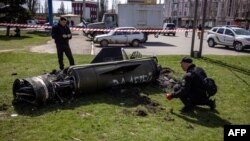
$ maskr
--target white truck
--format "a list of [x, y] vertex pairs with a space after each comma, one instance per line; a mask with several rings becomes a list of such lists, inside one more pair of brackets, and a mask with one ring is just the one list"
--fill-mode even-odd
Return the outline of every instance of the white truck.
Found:
[[[92, 23], [87, 25], [87, 28], [96, 29], [112, 29], [116, 27], [134, 27], [138, 29], [145, 30], [161, 30], [163, 26], [163, 6], [162, 4], [152, 5], [129, 4], [118, 4], [118, 8], [116, 12], [117, 13], [105, 13], [103, 17], [102, 22]], [[101, 31], [84, 31], [85, 35], [94, 37], [99, 34], [103, 34], [105, 32]], [[143, 42], [147, 42], [147, 35], [150, 34], [155, 34], [155, 32], [144, 32], [144, 36], [145, 38]]]

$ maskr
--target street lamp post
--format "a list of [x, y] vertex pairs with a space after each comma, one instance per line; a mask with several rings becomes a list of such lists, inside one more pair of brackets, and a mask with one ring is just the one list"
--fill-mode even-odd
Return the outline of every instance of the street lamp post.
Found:
[[202, 24], [202, 28], [200, 42], [199, 55], [197, 56], [201, 57], [202, 55], [203, 40], [205, 22], [206, 16], [206, 12], [207, 0], [204, 0], [204, 4], [203, 7], [204, 5], [203, 9]]
[[192, 36], [191, 49], [190, 56], [193, 57], [194, 57], [194, 48], [195, 34], [196, 27], [197, 15], [198, 4], [198, 0], [195, 0], [195, 9], [194, 14], [193, 29]]
[[49, 16], [49, 23], [51, 27], [53, 24], [53, 9], [52, 0], [48, 0], [48, 6], [49, 12], [48, 10]]

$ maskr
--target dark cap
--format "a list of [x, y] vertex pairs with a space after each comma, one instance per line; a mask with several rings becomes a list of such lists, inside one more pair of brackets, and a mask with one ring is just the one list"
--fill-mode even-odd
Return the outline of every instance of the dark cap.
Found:
[[60, 19], [62, 21], [67, 21], [67, 19], [65, 17], [61, 16]]
[[181, 61], [182, 64], [182, 62], [187, 63], [192, 63], [192, 59], [189, 57], [183, 57]]

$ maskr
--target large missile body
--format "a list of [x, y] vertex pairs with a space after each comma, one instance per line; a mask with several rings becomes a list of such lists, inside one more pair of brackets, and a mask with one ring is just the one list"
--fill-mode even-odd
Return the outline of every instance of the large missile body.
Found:
[[13, 93], [15, 101], [22, 101], [38, 105], [46, 103], [46, 101], [51, 100], [58, 98], [61, 99], [60, 97], [64, 95], [75, 95], [86, 94], [96, 92], [100, 90], [114, 87], [118, 86], [129, 85], [136, 85], [151, 82], [156, 80], [159, 76], [160, 68], [155, 57], [151, 57], [149, 58], [144, 58], [127, 60], [106, 62], [96, 63], [93, 64], [77, 65], [69, 67], [67, 71], [47, 74], [39, 76], [29, 78], [21, 79], [16, 79], [13, 85]]

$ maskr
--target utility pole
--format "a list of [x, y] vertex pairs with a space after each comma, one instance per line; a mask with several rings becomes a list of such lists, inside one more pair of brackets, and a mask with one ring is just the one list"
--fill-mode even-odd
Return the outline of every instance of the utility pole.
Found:
[[195, 34], [196, 27], [197, 17], [198, 2], [198, 0], [195, 0], [195, 6], [194, 13], [193, 28], [192, 36], [191, 49], [190, 56], [193, 57], [194, 57], [194, 48]]
[[99, 22], [98, 18], [99, 16], [99, 10], [100, 12], [99, 8], [100, 6], [100, 2], [101, 1], [97, 0], [97, 4], [96, 17], [97, 22]]
[[82, 14], [82, 18], [86, 20], [85, 17], [86, 4], [86, 2], [87, 1], [83, 0], [83, 3], [82, 12], [83, 10]]
[[200, 42], [199, 54], [198, 57], [200, 58], [202, 55], [203, 39], [204, 31], [206, 16], [206, 10], [207, 4], [207, 0], [204, 0], [204, 4], [203, 7], [204, 5], [203, 9], [202, 24], [202, 28]]
[[53, 9], [52, 0], [48, 0], [48, 4], [49, 14], [49, 23], [51, 27], [53, 24]]

